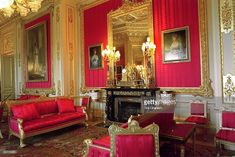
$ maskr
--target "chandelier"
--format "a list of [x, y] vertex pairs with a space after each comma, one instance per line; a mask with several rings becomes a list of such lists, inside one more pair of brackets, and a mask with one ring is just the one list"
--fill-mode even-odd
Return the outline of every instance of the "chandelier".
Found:
[[41, 4], [43, 0], [1, 0], [0, 5], [0, 14], [1, 12], [4, 16], [9, 17], [14, 13], [18, 13], [22, 16], [26, 16], [29, 12], [36, 12], [41, 8]]

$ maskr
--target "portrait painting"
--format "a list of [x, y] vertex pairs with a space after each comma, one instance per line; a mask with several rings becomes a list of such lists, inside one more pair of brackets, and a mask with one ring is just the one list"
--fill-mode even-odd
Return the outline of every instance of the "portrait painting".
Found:
[[162, 32], [162, 49], [163, 63], [186, 62], [189, 62], [190, 60], [190, 51], [189, 32], [189, 28], [187, 27], [182, 27], [184, 28], [180, 28], [168, 30]]
[[26, 78], [27, 76], [27, 82], [41, 82], [48, 81], [48, 76], [47, 53], [47, 31], [46, 22], [42, 22], [44, 23], [40, 23], [27, 29], [26, 28], [27, 47], [26, 45], [27, 65], [27, 73]]
[[88, 50], [89, 56], [89, 65], [90, 69], [99, 69], [103, 68], [103, 62], [102, 53], [101, 55], [103, 48], [103, 44], [99, 44], [95, 45], [89, 46]]

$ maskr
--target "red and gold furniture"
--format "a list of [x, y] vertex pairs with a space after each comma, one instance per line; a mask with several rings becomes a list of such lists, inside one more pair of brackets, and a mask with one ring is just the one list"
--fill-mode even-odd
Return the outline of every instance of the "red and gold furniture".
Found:
[[190, 108], [191, 110], [190, 115], [186, 120], [186, 122], [190, 122], [201, 125], [206, 125], [208, 124], [207, 113], [207, 103], [204, 101], [199, 100], [195, 100], [190, 103]]
[[[138, 122], [140, 127], [144, 128], [145, 127], [153, 123], [157, 124], [159, 127], [159, 133], [160, 141], [164, 141], [171, 142], [176, 145], [180, 145], [181, 151], [181, 157], [185, 156], [185, 144], [191, 136], [192, 138], [193, 136], [193, 144], [194, 142], [195, 128], [195, 124], [190, 123], [190, 124], [186, 123], [188, 124], [180, 123], [182, 124], [175, 123], [174, 119], [174, 105], [168, 105], [170, 106], [166, 106], [160, 111], [162, 112], [147, 113], [143, 115], [139, 116], [131, 116], [127, 122], [120, 127], [124, 128], [128, 128], [129, 125], [132, 120], [134, 120]], [[98, 139], [96, 139], [90, 140], [92, 139], [85, 140], [85, 144], [87, 145], [88, 155], [90, 157], [98, 157], [109, 156], [110, 146], [110, 136], [105, 136]], [[91, 149], [88, 148], [93, 148]]]
[[[112, 157], [116, 156], [123, 157], [141, 157], [145, 156], [152, 157], [160, 157], [159, 148], [159, 139], [158, 135], [159, 133], [159, 129], [158, 125], [154, 124], [151, 124], [143, 128], [140, 127], [138, 122], [134, 120], [133, 120], [129, 122], [128, 128], [123, 128], [116, 125], [111, 125], [108, 130], [109, 130], [110, 138], [106, 138], [111, 142], [110, 144], [110, 148], [105, 145], [100, 145], [87, 141], [85, 142], [90, 143], [87, 146], [87, 151], [85, 155], [84, 156], [92, 157], [96, 156], [98, 157], [103, 156]], [[105, 140], [105, 138], [102, 139]]]
[[222, 145], [231, 145], [235, 146], [235, 115], [235, 111], [233, 111], [221, 110], [219, 113], [219, 121], [220, 127], [219, 125], [219, 130], [216, 135], [215, 139], [218, 152], [218, 156], [220, 156], [221, 146]]
[[56, 130], [70, 126], [80, 123], [86, 123], [87, 119], [87, 115], [85, 110], [80, 106], [75, 106], [74, 99], [67, 97], [60, 97], [56, 98], [41, 98], [32, 100], [18, 101], [7, 101], [7, 105], [9, 112], [9, 139], [12, 134], [20, 139], [20, 147], [25, 147], [24, 140], [25, 138]]

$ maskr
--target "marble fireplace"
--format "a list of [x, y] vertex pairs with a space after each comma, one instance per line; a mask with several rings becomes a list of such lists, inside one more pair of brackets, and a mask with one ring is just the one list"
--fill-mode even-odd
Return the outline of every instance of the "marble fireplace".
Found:
[[106, 115], [106, 120], [120, 122], [126, 122], [130, 116], [130, 115], [134, 115], [141, 114], [142, 112], [141, 97], [144, 96], [156, 96], [156, 92], [160, 89], [158, 88], [105, 88], [106, 92], [106, 105], [105, 109]]

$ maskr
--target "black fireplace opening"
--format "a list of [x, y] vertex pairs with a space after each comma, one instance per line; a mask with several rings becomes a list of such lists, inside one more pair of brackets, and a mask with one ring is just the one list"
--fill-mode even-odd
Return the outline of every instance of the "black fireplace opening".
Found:
[[137, 115], [141, 113], [141, 103], [139, 102], [129, 102], [121, 101], [120, 103], [119, 101], [118, 107], [117, 120], [120, 122], [127, 122], [128, 118], [132, 115]]

